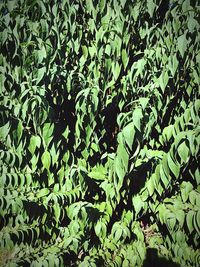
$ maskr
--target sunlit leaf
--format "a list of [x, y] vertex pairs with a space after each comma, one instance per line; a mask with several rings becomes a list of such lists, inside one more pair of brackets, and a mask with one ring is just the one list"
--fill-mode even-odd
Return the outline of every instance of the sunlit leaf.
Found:
[[46, 150], [42, 155], [41, 159], [44, 169], [45, 167], [48, 171], [49, 170], [51, 163], [51, 157], [50, 153]]
[[177, 40], [178, 48], [179, 51], [182, 57], [183, 58], [187, 49], [187, 45], [188, 41], [187, 40], [185, 32], [183, 35], [179, 36]]

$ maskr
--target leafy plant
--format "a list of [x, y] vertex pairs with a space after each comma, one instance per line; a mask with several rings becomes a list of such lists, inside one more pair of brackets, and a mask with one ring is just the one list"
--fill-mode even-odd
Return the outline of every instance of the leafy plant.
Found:
[[105, 1], [84, 0], [44, 1], [4, 0], [0, 2], [0, 89], [0, 169], [1, 173], [0, 188], [0, 263], [8, 266], [142, 266], [146, 255], [147, 248], [155, 248], [159, 255], [184, 266], [198, 266], [200, 256], [199, 251], [200, 228], [199, 119], [200, 102], [199, 97], [199, 71], [200, 67], [199, 16], [200, 8], [198, 2], [189, 0], [173, 1], [150, 0], [146, 1], [113, 0]]

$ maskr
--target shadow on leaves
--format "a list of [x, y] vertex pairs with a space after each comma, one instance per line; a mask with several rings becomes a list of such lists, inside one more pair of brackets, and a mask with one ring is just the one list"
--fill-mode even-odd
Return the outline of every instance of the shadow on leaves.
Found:
[[157, 250], [152, 248], [148, 248], [150, 249], [147, 249], [147, 253], [146, 258], [143, 264], [143, 267], [161, 267], [159, 266], [166, 267], [181, 267], [178, 264], [166, 259], [163, 257], [159, 257], [157, 253]]

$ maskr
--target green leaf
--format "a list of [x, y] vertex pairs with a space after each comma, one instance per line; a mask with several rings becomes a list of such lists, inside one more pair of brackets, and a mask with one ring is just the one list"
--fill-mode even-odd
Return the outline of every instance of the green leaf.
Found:
[[143, 58], [141, 59], [140, 59], [136, 62], [135, 67], [137, 70], [135, 75], [137, 76], [138, 75], [142, 75], [146, 62], [147, 61]]
[[167, 177], [163, 169], [163, 167], [161, 164], [160, 169], [160, 177], [163, 183], [164, 187], [164, 188], [168, 188], [167, 187], [169, 183], [169, 178], [171, 177]]
[[28, 148], [28, 149], [31, 153], [33, 155], [35, 151], [36, 147], [37, 147], [39, 148], [41, 144], [41, 138], [38, 136], [31, 136], [30, 142]]
[[180, 185], [181, 191], [181, 196], [184, 203], [187, 201], [189, 194], [192, 190], [193, 188], [192, 184], [189, 182], [184, 182], [186, 181], [182, 182], [181, 187]]
[[160, 76], [159, 79], [159, 84], [161, 88], [163, 93], [164, 93], [164, 92], [169, 80], [168, 72], [167, 71], [163, 71]]
[[122, 166], [124, 169], [125, 173], [126, 173], [128, 168], [128, 164], [129, 156], [127, 151], [125, 147], [122, 143], [119, 143], [117, 150], [117, 158], [119, 158], [120, 163], [121, 161]]
[[181, 189], [181, 197], [183, 201], [184, 204], [187, 200], [189, 195], [187, 191], [185, 189]]
[[186, 216], [186, 220], [187, 224], [190, 234], [191, 234], [194, 229], [193, 222], [194, 217], [195, 215], [194, 211], [190, 210], [187, 214]]
[[137, 129], [140, 131], [141, 130], [140, 126], [141, 128], [141, 120], [143, 117], [142, 111], [141, 108], [138, 108], [134, 110], [133, 115], [133, 122]]
[[44, 168], [47, 168], [45, 169], [49, 170], [51, 163], [51, 157], [50, 153], [46, 150], [43, 154], [41, 158], [42, 163]]
[[59, 204], [57, 202], [56, 205], [55, 203], [53, 207], [55, 216], [56, 222], [59, 222], [59, 220], [61, 212], [61, 208]]
[[140, 97], [139, 100], [138, 100], [141, 105], [143, 110], [145, 110], [146, 107], [149, 101], [149, 98], [147, 97]]
[[116, 242], [121, 238], [123, 230], [120, 228], [118, 228], [115, 233], [114, 237]]
[[94, 228], [95, 230], [96, 235], [99, 236], [101, 231], [101, 223], [102, 222], [98, 221]]
[[88, 176], [93, 179], [98, 180], [100, 181], [105, 180], [106, 176], [106, 169], [102, 166], [97, 166], [93, 168], [91, 172], [88, 173]]
[[53, 137], [54, 125], [53, 123], [45, 123], [42, 131], [42, 138], [44, 142], [44, 143], [47, 147], [51, 141]]
[[54, 4], [52, 8], [52, 12], [55, 18], [57, 17], [58, 5], [56, 4]]
[[99, 8], [101, 13], [102, 13], [104, 9], [106, 4], [106, 0], [100, 0], [99, 3]]
[[105, 55], [106, 53], [109, 57], [111, 53], [111, 46], [108, 44], [107, 43], [105, 50]]
[[112, 68], [113, 74], [115, 81], [118, 79], [121, 69], [121, 64], [120, 66], [118, 62], [113, 62], [112, 64]]
[[200, 233], [200, 209], [199, 209], [196, 214], [196, 217], [195, 217], [199, 231]]
[[122, 49], [122, 61], [124, 68], [125, 69], [126, 69], [129, 59], [128, 55], [125, 49]]
[[185, 142], [182, 142], [178, 147], [178, 153], [181, 159], [181, 162], [187, 163], [189, 158], [189, 150]]
[[184, 35], [179, 36], [177, 41], [178, 45], [178, 49], [183, 59], [185, 53], [187, 49], [188, 42], [186, 37], [186, 33], [182, 34]]
[[37, 198], [40, 198], [45, 196], [49, 194], [50, 190], [48, 188], [44, 188], [42, 189], [36, 194]]
[[195, 28], [198, 28], [199, 26], [199, 24], [197, 20], [190, 16], [188, 20], [188, 28], [190, 32], [194, 32]]
[[173, 161], [171, 156], [169, 152], [167, 156], [168, 164], [169, 168], [173, 174], [174, 174], [176, 178], [178, 177], [180, 172], [180, 168], [179, 165], [178, 165]]
[[21, 120], [18, 122], [17, 131], [18, 143], [20, 141], [22, 136], [23, 130], [23, 125]]
[[185, 219], [185, 212], [182, 210], [177, 210], [176, 213], [176, 217], [179, 222], [180, 227], [184, 227], [183, 226]]
[[147, 182], [146, 185], [150, 196], [152, 196], [154, 192], [155, 187], [154, 186], [154, 181], [152, 176]]
[[98, 147], [96, 143], [92, 143], [91, 146], [92, 149], [96, 152], [98, 152]]
[[46, 50], [44, 46], [43, 44], [41, 50], [39, 50], [37, 51], [38, 61], [39, 64], [42, 63], [43, 59], [46, 58], [47, 54], [46, 55]]
[[140, 196], [139, 195], [134, 197], [133, 197], [132, 201], [135, 211], [136, 217], [140, 211], [141, 210], [143, 206], [143, 202]]
[[93, 5], [93, 1], [91, 0], [86, 0], [86, 7], [88, 12], [90, 13], [95, 9]]
[[176, 218], [171, 216], [171, 217], [167, 219], [167, 225], [169, 226], [170, 230], [174, 231], [175, 226], [177, 221], [176, 222]]
[[17, 3], [17, 0], [9, 0], [11, 1], [7, 1], [6, 5], [7, 3], [7, 7], [10, 13], [11, 12], [12, 12], [15, 7]]
[[88, 172], [88, 176], [91, 178], [97, 180], [101, 180], [99, 181], [104, 180], [105, 180], [105, 174], [101, 173], [103, 172], [97, 171], [93, 171], [89, 173]]
[[189, 194], [189, 199], [191, 204], [194, 205], [196, 204], [197, 194], [193, 189]]
[[134, 139], [135, 131], [134, 127], [134, 123], [133, 122], [129, 123], [127, 126], [126, 125], [123, 129], [122, 133], [124, 137], [125, 141], [127, 144], [130, 150], [132, 150], [132, 147]]
[[0, 138], [1, 140], [5, 140], [8, 135], [8, 134], [10, 130], [10, 124], [8, 121], [4, 126], [0, 127]]
[[43, 78], [46, 71], [46, 67], [41, 67], [43, 68], [39, 68], [37, 73], [37, 77], [36, 84], [40, 84], [39, 83]]
[[88, 55], [88, 50], [86, 46], [84, 44], [82, 47], [82, 51], [85, 59], [87, 59]]
[[123, 167], [122, 163], [119, 157], [116, 157], [114, 163], [115, 171], [117, 175], [118, 176], [120, 181], [123, 181], [123, 179], [125, 175], [125, 171]]
[[156, 5], [153, 0], [147, 0], [147, 8], [151, 18], [152, 17], [153, 17], [154, 12]]
[[163, 140], [168, 142], [173, 135], [173, 131], [174, 127], [173, 125], [168, 125], [170, 126], [165, 127], [162, 134], [164, 138], [165, 139]]

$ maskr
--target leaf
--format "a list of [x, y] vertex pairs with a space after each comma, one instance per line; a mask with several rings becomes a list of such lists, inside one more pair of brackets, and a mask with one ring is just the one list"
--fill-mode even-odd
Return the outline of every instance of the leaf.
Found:
[[199, 209], [196, 214], [195, 218], [197, 223], [198, 229], [199, 231], [197, 232], [200, 232], [200, 209]]
[[187, 224], [190, 234], [191, 234], [194, 229], [193, 223], [193, 219], [195, 214], [194, 211], [190, 210], [187, 214], [186, 216], [186, 220]]
[[134, 197], [133, 197], [132, 201], [135, 211], [135, 212], [136, 217], [140, 211], [141, 210], [143, 206], [143, 202], [140, 196], [139, 195]]
[[163, 183], [164, 187], [164, 188], [168, 188], [167, 187], [169, 183], [169, 178], [171, 177], [167, 177], [163, 169], [163, 167], [161, 164], [160, 169], [160, 177]]
[[181, 162], [183, 162], [187, 163], [189, 158], [189, 150], [185, 142], [182, 142], [178, 147], [178, 153], [181, 159]]
[[126, 69], [129, 59], [128, 55], [125, 49], [122, 49], [122, 61], [124, 68], [125, 69]]
[[106, 176], [106, 170], [103, 166], [99, 165], [101, 166], [97, 166], [93, 168], [91, 172], [88, 173], [88, 176], [93, 179], [98, 180], [105, 180]]
[[130, 150], [132, 150], [132, 147], [134, 139], [135, 134], [134, 123], [132, 122], [130, 123], [126, 126], [123, 129], [122, 133], [124, 137], [125, 141], [127, 144]]
[[140, 131], [141, 129], [140, 130], [141, 124], [141, 120], [143, 117], [141, 108], [138, 108], [134, 110], [133, 115], [133, 122], [137, 129]]
[[165, 139], [163, 140], [168, 142], [173, 135], [173, 131], [174, 127], [173, 125], [168, 125], [170, 126], [165, 127], [162, 134], [164, 138]]
[[92, 143], [91, 146], [92, 149], [96, 152], [98, 152], [98, 147], [96, 143]]
[[109, 57], [111, 53], [111, 47], [108, 43], [105, 48], [105, 55], [106, 53]]
[[45, 196], [49, 194], [50, 190], [48, 188], [44, 188], [42, 189], [36, 194], [37, 198], [40, 198]]
[[163, 93], [164, 93], [164, 92], [169, 80], [168, 72], [167, 71], [163, 71], [160, 76], [159, 79], [159, 84], [161, 88]]
[[196, 114], [198, 114], [200, 107], [200, 99], [196, 99], [194, 104], [195, 108]]
[[169, 152], [167, 156], [168, 164], [169, 168], [173, 174], [174, 174], [176, 178], [178, 177], [180, 172], [180, 168], [179, 165], [178, 165], [173, 161], [171, 156]]
[[181, 231], [177, 231], [176, 236], [176, 241], [181, 244], [183, 242], [185, 242], [185, 234]]
[[141, 105], [143, 110], [145, 110], [146, 107], [149, 101], [149, 98], [147, 97], [140, 97], [139, 100], [138, 100]]
[[[172, 230], [173, 231], [175, 227], [176, 223], [176, 218], [173, 216], [175, 215], [171, 216], [168, 218], [167, 219], [167, 225], [169, 226], [170, 230]], [[171, 213], [170, 215], [172, 215]]]
[[101, 13], [102, 13], [104, 9], [106, 4], [106, 0], [100, 0], [99, 3], [99, 8]]
[[124, 145], [125, 144], [119, 143], [117, 150], [117, 156], [119, 159], [120, 162], [121, 160], [122, 168], [123, 166], [125, 172], [127, 172], [128, 167], [128, 163], [129, 157], [128, 153]]
[[99, 236], [101, 231], [101, 223], [102, 222], [98, 221], [94, 228], [95, 230], [96, 235]]
[[10, 124], [8, 121], [4, 126], [0, 127], [0, 138], [1, 140], [5, 140], [8, 135], [8, 134], [10, 130]]
[[143, 57], [142, 59], [140, 59], [135, 63], [135, 67], [137, 70], [135, 75], [137, 76], [138, 75], [142, 75], [144, 69], [145, 63], [146, 65], [146, 61]]
[[194, 32], [195, 28], [198, 27], [199, 27], [199, 22], [198, 24], [197, 20], [190, 16], [188, 20], [188, 28], [190, 32]]
[[56, 4], [54, 4], [52, 8], [52, 12], [55, 18], [57, 17], [58, 5]]
[[116, 241], [116, 242], [121, 238], [123, 230], [120, 228], [118, 228], [115, 233], [114, 237]]
[[179, 36], [177, 41], [178, 45], [178, 49], [183, 59], [186, 49], [187, 51], [187, 47], [188, 43], [186, 36], [186, 33], [182, 34], [184, 35]]
[[39, 68], [37, 73], [37, 77], [36, 84], [40, 84], [39, 83], [42, 79], [43, 78], [46, 71], [46, 67], [41, 67], [43, 68]]
[[55, 205], [54, 203], [53, 210], [54, 208], [54, 213], [56, 222], [59, 222], [59, 220], [61, 212], [61, 208], [59, 204], [57, 202]]
[[117, 175], [118, 176], [120, 181], [122, 181], [125, 175], [125, 171], [123, 167], [122, 163], [119, 157], [116, 157], [114, 163], [115, 171]]
[[180, 226], [180, 227], [184, 227], [183, 226], [185, 219], [185, 212], [182, 210], [177, 210], [176, 213], [176, 217], [179, 222]]
[[189, 182], [184, 182], [186, 181], [182, 182], [181, 187], [180, 185], [181, 191], [181, 196], [184, 203], [187, 201], [189, 194], [192, 190], [193, 188], [192, 184]]
[[101, 180], [100, 181], [105, 179], [105, 174], [101, 173], [103, 172], [97, 171], [93, 171], [89, 173], [88, 172], [88, 176], [93, 179], [97, 180]]
[[66, 128], [62, 134], [62, 135], [67, 141], [68, 136], [70, 132], [68, 125], [67, 126]]
[[44, 123], [42, 134], [42, 138], [46, 146], [48, 146], [51, 141], [53, 137], [54, 125], [53, 123]]
[[118, 62], [113, 62], [112, 64], [112, 68], [113, 74], [115, 81], [118, 79], [121, 69], [121, 64], [120, 66]]
[[147, 0], [147, 8], [151, 18], [153, 17], [154, 12], [156, 5], [153, 0]]
[[154, 192], [154, 184], [153, 177], [152, 177], [147, 181], [146, 186], [147, 188], [150, 196], [152, 196]]
[[23, 130], [23, 125], [21, 119], [18, 123], [17, 130], [17, 134], [18, 142], [19, 142], [22, 136]]
[[37, 147], [39, 148], [41, 144], [41, 140], [39, 136], [31, 136], [30, 142], [28, 148], [28, 149], [31, 153], [33, 155], [35, 151], [36, 147]]
[[85, 59], [87, 59], [88, 55], [88, 50], [86, 46], [84, 44], [82, 47], [82, 51]]
[[42, 59], [46, 58], [47, 54], [46, 55], [46, 50], [44, 46], [43, 44], [41, 50], [38, 50], [37, 52], [38, 62], [39, 64], [44, 60]]
[[185, 189], [181, 189], [181, 197], [183, 201], [184, 204], [187, 200], [188, 198], [188, 193]]
[[17, 3], [17, 0], [10, 0], [12, 1], [7, 1], [6, 5], [7, 3], [7, 7], [10, 13], [11, 12], [12, 12], [15, 7]]
[[49, 170], [51, 163], [51, 158], [50, 153], [46, 150], [43, 154], [41, 158], [42, 163], [44, 168], [47, 168], [45, 169]]
[[193, 189], [189, 194], [189, 199], [191, 204], [194, 205], [196, 204], [197, 195], [195, 191]]

